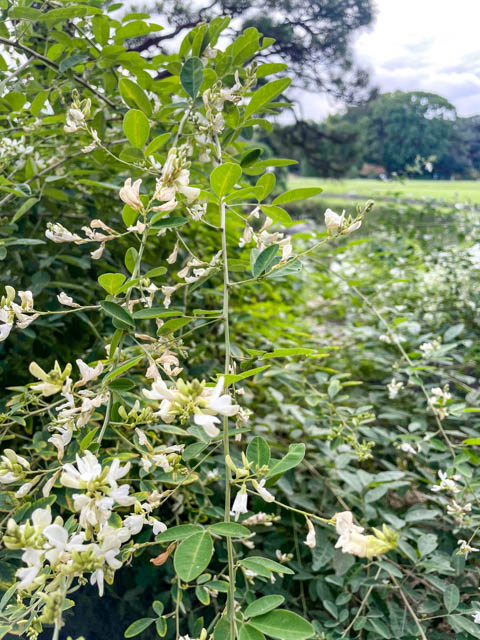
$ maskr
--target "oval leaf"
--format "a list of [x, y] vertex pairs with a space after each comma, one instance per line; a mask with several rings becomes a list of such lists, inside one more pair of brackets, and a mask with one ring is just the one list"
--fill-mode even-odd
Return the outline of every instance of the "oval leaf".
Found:
[[148, 119], [144, 113], [137, 109], [130, 109], [125, 115], [123, 122], [123, 129], [126, 136], [132, 146], [139, 149], [142, 149], [148, 139], [150, 131], [150, 127]]
[[213, 543], [211, 537], [207, 531], [201, 531], [191, 535], [180, 543], [175, 552], [174, 559], [174, 567], [177, 574], [182, 581], [189, 582], [199, 576], [207, 567], [210, 561], [213, 551]]
[[310, 623], [295, 613], [285, 610], [275, 610], [264, 615], [253, 618], [249, 624], [258, 630], [273, 638], [280, 640], [305, 640], [312, 637], [314, 633], [314, 629]]
[[130, 638], [138, 635], [150, 626], [154, 622], [155, 618], [141, 618], [132, 623], [126, 630], [124, 634], [124, 638]]
[[135, 323], [131, 315], [122, 307], [118, 304], [110, 301], [104, 300], [99, 303], [102, 309], [109, 315], [129, 327], [135, 328]]
[[208, 527], [209, 531], [214, 534], [227, 537], [244, 538], [249, 537], [251, 533], [249, 529], [241, 524], [228, 522], [219, 522]]
[[254, 467], [252, 468], [260, 468], [264, 466], [268, 466], [270, 461], [270, 449], [268, 444], [264, 438], [260, 436], [255, 436], [248, 445], [246, 454], [248, 461], [253, 463]]
[[180, 81], [184, 89], [190, 97], [194, 98], [198, 95], [203, 79], [203, 65], [199, 57], [193, 57], [188, 59], [187, 59], [182, 68], [180, 74]]
[[291, 190], [284, 193], [276, 197], [273, 201], [272, 205], [278, 205], [306, 199], [320, 194], [324, 190], [321, 188], [310, 187], [306, 188], [300, 188]]
[[113, 295], [122, 286], [126, 279], [125, 275], [118, 273], [106, 273], [98, 276], [98, 281], [100, 285], [104, 289], [109, 293]]
[[148, 115], [152, 115], [152, 106], [147, 96], [141, 87], [131, 80], [127, 78], [121, 78], [119, 82], [119, 87], [120, 93], [127, 106], [135, 108], [136, 106]]
[[225, 163], [220, 165], [213, 170], [210, 176], [210, 182], [212, 189], [217, 196], [222, 197], [231, 192], [236, 184], [240, 179], [242, 175], [242, 170], [239, 164], [233, 163]]
[[282, 605], [285, 599], [282, 595], [270, 595], [261, 598], [251, 603], [246, 609], [244, 613], [246, 617], [255, 617], [266, 613], [277, 608]]
[[252, 269], [252, 273], [255, 278], [267, 271], [269, 267], [272, 263], [278, 251], [278, 244], [272, 244], [261, 251], [256, 260], [254, 264]]
[[285, 90], [291, 84], [291, 79], [287, 78], [282, 78], [273, 81], [259, 88], [252, 96], [249, 103], [246, 108], [245, 113], [245, 120], [254, 113], [261, 110], [266, 104], [275, 98]]
[[287, 454], [273, 465], [266, 477], [269, 478], [284, 473], [288, 470], [298, 465], [303, 459], [305, 455], [305, 444], [301, 443], [291, 444]]

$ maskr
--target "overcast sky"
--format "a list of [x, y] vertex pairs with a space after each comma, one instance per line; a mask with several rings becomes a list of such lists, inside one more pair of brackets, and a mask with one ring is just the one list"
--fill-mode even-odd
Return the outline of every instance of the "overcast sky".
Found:
[[[377, 15], [374, 25], [361, 33], [355, 39], [354, 49], [357, 62], [369, 69], [373, 82], [382, 92], [396, 90], [422, 90], [439, 94], [451, 101], [461, 116], [480, 114], [480, 0], [375, 0]], [[330, 99], [312, 94], [302, 95], [301, 106], [303, 116], [317, 120], [329, 113], [338, 110], [338, 106]]]

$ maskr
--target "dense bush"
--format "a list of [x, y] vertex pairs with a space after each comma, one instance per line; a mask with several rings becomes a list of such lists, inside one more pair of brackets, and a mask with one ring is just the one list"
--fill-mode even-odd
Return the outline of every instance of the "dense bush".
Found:
[[[396, 206], [375, 215], [369, 203], [347, 218], [327, 210], [324, 229], [318, 221], [318, 201], [296, 205], [318, 189], [283, 190], [266, 169], [288, 166], [288, 160], [262, 157], [258, 127], [268, 127], [289, 79], [266, 80], [268, 75], [284, 71], [283, 64], [255, 65], [254, 57], [271, 43], [252, 28], [224, 49], [216, 43], [227, 22], [220, 19], [195, 28], [181, 44], [179, 54], [158, 56], [151, 62], [124, 50], [124, 40], [159, 28], [141, 13], [116, 21], [96, 5], [70, 3], [66, 8], [13, 7], [0, 35], [6, 48], [3, 80], [8, 91], [1, 101], [2, 220], [0, 252], [4, 290], [0, 311], [3, 396], [0, 417], [4, 448], [0, 466], [2, 526], [0, 636], [73, 638], [167, 637], [223, 640], [379, 638], [480, 638], [475, 551], [478, 513], [477, 452], [478, 361], [475, 278], [479, 269], [480, 230], [473, 211]], [[311, 208], [317, 215], [297, 228], [285, 208], [298, 220]]]

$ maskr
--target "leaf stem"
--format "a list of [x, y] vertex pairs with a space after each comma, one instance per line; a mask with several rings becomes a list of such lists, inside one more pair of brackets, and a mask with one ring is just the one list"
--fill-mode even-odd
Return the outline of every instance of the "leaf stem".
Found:
[[[223, 292], [223, 312], [225, 343], [225, 362], [224, 373], [228, 376], [230, 369], [231, 350], [230, 341], [229, 314], [229, 288], [228, 257], [226, 233], [226, 206], [223, 197], [220, 202], [220, 210], [222, 241], [223, 271], [224, 275]], [[230, 537], [227, 537], [227, 544], [229, 587], [227, 605], [227, 611], [230, 627], [230, 640], [235, 640], [236, 636], [236, 629], [234, 605], [235, 589], [235, 575], [233, 543]], [[231, 495], [232, 476], [230, 467], [225, 463], [226, 486], [225, 484], [225, 499], [224, 522], [230, 522]], [[224, 416], [223, 423], [223, 445], [225, 459], [229, 454], [228, 416]]]

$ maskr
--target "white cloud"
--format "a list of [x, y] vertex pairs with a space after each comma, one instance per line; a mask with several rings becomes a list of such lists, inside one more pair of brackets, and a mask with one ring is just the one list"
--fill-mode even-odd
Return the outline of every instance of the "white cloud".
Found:
[[[377, 16], [374, 25], [357, 36], [354, 46], [356, 61], [370, 70], [372, 81], [383, 92], [399, 89], [404, 91], [421, 90], [439, 94], [452, 102], [461, 116], [480, 114], [480, 41], [478, 35], [480, 20], [480, 0], [456, 0], [454, 4], [449, 0], [376, 0]], [[305, 117], [320, 120], [328, 113], [339, 110], [339, 105], [323, 96], [301, 92], [302, 108]]]

